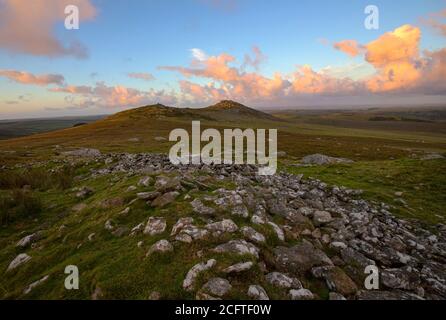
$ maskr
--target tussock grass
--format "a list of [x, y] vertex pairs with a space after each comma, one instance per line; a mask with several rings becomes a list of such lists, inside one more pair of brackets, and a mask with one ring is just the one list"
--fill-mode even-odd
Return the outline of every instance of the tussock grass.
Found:
[[60, 189], [64, 190], [71, 187], [74, 178], [75, 168], [66, 166], [59, 170], [53, 172], [49, 172], [43, 168], [36, 168], [20, 170], [20, 171], [15, 170], [0, 172], [0, 189], [20, 189], [26, 186], [28, 186], [33, 189], [44, 190], [53, 189]]
[[5, 225], [11, 222], [21, 218], [34, 217], [42, 211], [42, 203], [40, 198], [31, 192], [20, 189], [14, 189], [10, 195], [6, 195], [0, 196], [0, 225]]

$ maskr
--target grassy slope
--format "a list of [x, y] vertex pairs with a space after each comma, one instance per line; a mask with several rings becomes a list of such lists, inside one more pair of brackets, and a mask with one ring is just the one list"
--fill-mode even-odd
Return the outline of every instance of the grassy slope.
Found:
[[[0, 151], [17, 151], [0, 153], [0, 162], [11, 164], [49, 158], [64, 150], [77, 147], [96, 147], [104, 151], [151, 152], [168, 150], [170, 142], [158, 142], [153, 139], [159, 136], [167, 137], [171, 129], [181, 127], [189, 128], [191, 120], [201, 119], [204, 127], [275, 127], [279, 129], [279, 149], [287, 152], [288, 156], [281, 160], [282, 169], [315, 177], [330, 183], [364, 190], [366, 199], [387, 202], [394, 206], [393, 212], [404, 217], [417, 218], [429, 223], [445, 222], [446, 165], [444, 160], [421, 161], [409, 158], [411, 154], [426, 150], [445, 152], [446, 138], [442, 133], [420, 133], [401, 131], [397, 134], [384, 130], [338, 128], [334, 126], [296, 122], [278, 122], [262, 119], [252, 122], [245, 118], [234, 121], [213, 121], [207, 113], [204, 117], [192, 109], [185, 113], [167, 115], [160, 109], [145, 108], [134, 112], [127, 112], [82, 127], [0, 142]], [[97, 285], [107, 298], [148, 298], [153, 290], [160, 291], [163, 298], [194, 298], [181, 289], [181, 282], [189, 268], [196, 263], [215, 256], [206, 250], [216, 245], [211, 242], [198, 242], [191, 245], [177, 245], [173, 254], [143, 258], [148, 248], [157, 240], [168, 237], [171, 227], [179, 217], [191, 215], [189, 206], [184, 200], [162, 210], [149, 208], [142, 202], [135, 202], [128, 217], [117, 215], [125, 206], [107, 209], [97, 207], [104, 200], [119, 196], [127, 200], [134, 197], [135, 191], [129, 194], [122, 191], [137, 183], [138, 177], [122, 177], [117, 178], [105, 177], [78, 182], [72, 186], [88, 185], [95, 189], [95, 194], [85, 202], [89, 207], [78, 214], [71, 211], [72, 206], [79, 202], [72, 191], [54, 189], [35, 191], [44, 201], [44, 210], [38, 217], [18, 220], [7, 227], [0, 227], [0, 270], [5, 270], [10, 261], [21, 251], [14, 244], [23, 236], [39, 230], [46, 230], [38, 248], [26, 250], [33, 256], [31, 261], [18, 270], [0, 279], [0, 298], [20, 298], [24, 287], [48, 274], [52, 274], [47, 283], [33, 290], [28, 298], [89, 298]], [[103, 228], [105, 221], [111, 219], [117, 224], [131, 228], [150, 217], [158, 215], [168, 216], [168, 228], [164, 234], [154, 237], [139, 235], [132, 238], [116, 238]], [[316, 152], [356, 159], [354, 164], [323, 167], [292, 167], [299, 157]], [[63, 288], [64, 269], [67, 264], [77, 264], [81, 272], [81, 291], [68, 291]], [[235, 286], [231, 298], [245, 298], [245, 288], [238, 287], [244, 275], [230, 279]], [[279, 293], [256, 277], [257, 272], [251, 272], [249, 282], [262, 284], [273, 298], [282, 298]], [[243, 259], [230, 256], [219, 256], [218, 260], [225, 266]], [[277, 245], [277, 241], [270, 230], [259, 230], [268, 236], [269, 246]], [[407, 207], [395, 200], [394, 192], [403, 192], [402, 199], [407, 202]], [[97, 236], [91, 243], [86, 239], [93, 231]], [[141, 249], [136, 245], [141, 239], [145, 243]], [[194, 255], [200, 250], [204, 250], [204, 257]], [[129, 142], [128, 138], [139, 138], [140, 142]], [[67, 226], [64, 232], [58, 232], [61, 225]], [[77, 174], [87, 171], [88, 167], [78, 170]], [[235, 221], [242, 227], [245, 221]], [[218, 276], [220, 271], [214, 270], [212, 274]], [[10, 192], [2, 189], [0, 194]]]

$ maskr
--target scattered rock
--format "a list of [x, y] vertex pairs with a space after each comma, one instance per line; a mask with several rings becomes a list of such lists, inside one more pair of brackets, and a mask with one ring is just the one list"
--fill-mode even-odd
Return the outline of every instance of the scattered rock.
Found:
[[222, 278], [214, 277], [216, 278], [212, 278], [202, 287], [201, 291], [207, 293], [208, 293], [214, 296], [221, 297], [225, 296], [232, 288], [232, 287], [228, 280]]
[[16, 247], [26, 248], [36, 241], [39, 240], [40, 236], [39, 233], [33, 233], [22, 238], [16, 245]]
[[21, 253], [10, 263], [7, 269], [7, 271], [10, 271], [29, 261], [31, 258], [31, 256], [30, 256], [25, 253]]
[[252, 244], [245, 241], [245, 240], [238, 239], [236, 240], [232, 240], [224, 244], [222, 244], [213, 249], [214, 252], [221, 253], [232, 253], [241, 255], [248, 254], [252, 255], [258, 258], [259, 254], [259, 249], [255, 246]]
[[266, 240], [265, 236], [255, 230], [255, 229], [251, 227], [246, 226], [241, 229], [242, 234], [249, 240], [259, 243], [264, 243]]
[[28, 294], [36, 287], [40, 285], [49, 279], [49, 275], [47, 275], [45, 276], [39, 280], [36, 281], [30, 284], [23, 292], [24, 295]]
[[165, 218], [161, 217], [150, 217], [147, 223], [143, 233], [146, 234], [153, 236], [164, 232], [167, 226]]
[[332, 266], [326, 266], [322, 267], [317, 267], [312, 269], [312, 274], [317, 278], [322, 278], [326, 281], [327, 286], [330, 290], [346, 296], [354, 295], [358, 289], [356, 285], [350, 277], [344, 273], [344, 271], [338, 267]]
[[156, 243], [152, 245], [146, 255], [147, 257], [154, 253], [155, 252], [163, 253], [173, 251], [173, 247], [171, 243], [168, 241], [164, 239], [157, 241]]
[[175, 200], [179, 195], [179, 193], [175, 191], [171, 192], [169, 192], [162, 195], [156, 198], [151, 204], [151, 206], [161, 208], [166, 206], [174, 202]]
[[269, 300], [269, 298], [264, 288], [259, 285], [250, 285], [248, 291], [248, 296], [256, 300]]
[[343, 163], [347, 164], [349, 163], [353, 163], [353, 161], [348, 159], [331, 157], [321, 154], [312, 154], [314, 155], [309, 155], [302, 158], [301, 163], [304, 164], [324, 165], [339, 164]]
[[206, 206], [197, 198], [191, 202], [192, 207], [194, 211], [195, 212], [201, 215], [214, 215], [215, 213], [215, 209], [211, 207]]
[[333, 265], [332, 261], [328, 257], [324, 252], [316, 248], [309, 242], [306, 241], [290, 248], [286, 247], [276, 247], [274, 250], [275, 257], [279, 268], [284, 271], [299, 275], [302, 275], [309, 271], [316, 266]]
[[249, 261], [247, 262], [243, 262], [232, 265], [230, 267], [223, 269], [223, 272], [226, 273], [238, 273], [246, 271], [252, 268], [253, 264], [253, 262]]
[[332, 218], [330, 213], [325, 211], [315, 211], [313, 215], [313, 222], [315, 226], [320, 226], [328, 223], [332, 221]]
[[238, 226], [230, 219], [224, 219], [224, 220], [206, 225], [205, 228], [209, 230], [210, 231], [215, 232], [226, 233], [224, 232], [232, 233], [236, 232], [238, 230]]
[[143, 192], [137, 193], [137, 197], [140, 199], [145, 200], [151, 200], [155, 199], [161, 195], [161, 193], [156, 191], [151, 191], [153, 192]]
[[101, 152], [97, 149], [89, 148], [82, 148], [80, 149], [71, 151], [63, 152], [62, 155], [67, 156], [76, 157], [95, 158], [101, 156]]
[[302, 288], [303, 289], [295, 290], [293, 289], [289, 291], [289, 293], [291, 300], [312, 300], [314, 299], [314, 295], [313, 294], [310, 290]]
[[272, 285], [277, 287], [284, 288], [288, 288], [301, 289], [302, 285], [298, 279], [292, 278], [282, 273], [278, 272], [271, 272], [265, 276], [266, 281]]
[[193, 266], [188, 272], [183, 282], [183, 289], [188, 290], [186, 291], [191, 291], [193, 290], [195, 285], [196, 279], [201, 272], [208, 270], [215, 266], [217, 262], [215, 259], [211, 259], [204, 263], [200, 263]]
[[94, 190], [88, 187], [83, 186], [76, 194], [76, 197], [82, 199], [86, 198], [94, 193]]

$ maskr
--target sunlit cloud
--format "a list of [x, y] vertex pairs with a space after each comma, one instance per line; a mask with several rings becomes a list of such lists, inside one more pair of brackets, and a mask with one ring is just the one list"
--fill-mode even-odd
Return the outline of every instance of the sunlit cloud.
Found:
[[363, 48], [361, 45], [360, 46], [356, 40], [342, 40], [344, 41], [337, 42], [333, 44], [333, 47], [338, 50], [343, 52], [348, 55], [352, 57], [356, 57], [357, 56], [363, 52]]
[[22, 84], [45, 86], [52, 84], [59, 85], [63, 85], [64, 81], [64, 76], [57, 74], [51, 74], [35, 75], [31, 73], [27, 72], [12, 70], [0, 70], [0, 77], [5, 77], [12, 81]]
[[154, 90], [152, 89], [145, 91], [127, 87], [122, 85], [108, 86], [103, 82], [99, 82], [94, 86], [79, 86], [69, 85], [62, 87], [49, 89], [50, 92], [70, 94], [69, 98], [72, 105], [77, 106], [114, 107], [134, 107], [147, 104], [160, 103], [173, 104], [177, 102], [175, 94], [171, 92], [169, 93], [164, 90]]
[[63, 21], [65, 18], [64, 8], [68, 5], [76, 5], [81, 13], [80, 17], [80, 21], [92, 20], [96, 15], [96, 9], [90, 0], [34, 0], [30, 1], [16, 0], [0, 0], [0, 48], [9, 52], [26, 54], [38, 56], [47, 56], [51, 57], [62, 56], [73, 56], [77, 58], [85, 58], [88, 54], [87, 48], [81, 43], [77, 41], [65, 43], [56, 37], [53, 29], [57, 22]]

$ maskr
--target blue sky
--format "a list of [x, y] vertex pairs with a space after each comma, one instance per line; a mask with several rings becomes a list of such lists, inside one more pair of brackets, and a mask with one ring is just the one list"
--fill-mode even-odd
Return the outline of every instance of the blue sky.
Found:
[[[83, 22], [81, 9], [80, 30], [65, 30], [62, 18], [55, 19], [50, 31], [59, 42], [65, 45], [75, 39], [88, 49], [88, 58], [79, 59], [71, 55], [38, 55], [24, 51], [13, 50], [0, 40], [0, 70], [13, 70], [38, 75], [54, 74], [63, 75], [65, 82], [56, 86], [96, 86], [96, 82], [103, 82], [107, 87], [122, 86], [144, 92], [163, 90], [165, 94], [176, 95], [175, 105], [200, 105], [200, 101], [189, 96], [183, 99], [179, 81], [186, 80], [202, 86], [213, 80], [215, 88], [222, 90], [221, 79], [202, 76], [186, 76], [182, 73], [159, 69], [159, 66], [176, 66], [189, 67], [192, 59], [190, 49], [199, 48], [209, 57], [227, 53], [235, 58], [231, 65], [240, 68], [246, 54], [252, 54], [252, 46], [258, 47], [266, 58], [256, 71], [252, 66], [239, 72], [253, 72], [270, 80], [277, 71], [286, 79], [298, 66], [309, 65], [316, 73], [328, 67], [336, 67], [348, 70], [351, 65], [362, 66], [346, 74], [355, 80], [376, 73], [376, 66], [369, 65], [362, 55], [353, 57], [333, 48], [333, 43], [344, 40], [353, 39], [363, 46], [405, 24], [409, 24], [420, 29], [422, 36], [419, 44], [421, 53], [424, 49], [434, 51], [445, 48], [445, 37], [420, 20], [446, 9], [446, 2], [442, 0], [382, 1], [372, 1], [380, 10], [380, 30], [366, 30], [363, 25], [365, 17], [364, 9], [371, 1], [353, 0], [300, 1], [290, 0], [269, 1], [263, 0], [176, 0], [165, 1], [85, 0], [95, 7], [95, 18]], [[0, 80], [0, 118], [30, 116], [42, 116], [89, 113], [114, 112], [135, 105], [109, 106], [95, 96], [49, 92], [53, 85], [45, 86], [19, 82], [9, 76], [2, 76]], [[252, 105], [264, 106], [268, 104], [299, 105], [299, 96], [293, 95], [285, 99], [258, 101], [253, 97]], [[130, 72], [152, 74], [156, 79], [147, 81], [127, 77]], [[0, 10], [4, 10], [10, 0], [0, 0]], [[240, 100], [249, 102], [251, 97], [244, 95]], [[230, 82], [222, 85], [231, 88], [237, 84]], [[237, 99], [237, 94], [232, 92], [229, 97]], [[204, 98], [202, 105], [212, 101]], [[52, 5], [53, 0], [47, 0], [47, 5]], [[27, 95], [27, 99], [21, 99], [20, 95]], [[0, 29], [9, 27], [3, 23]]]

